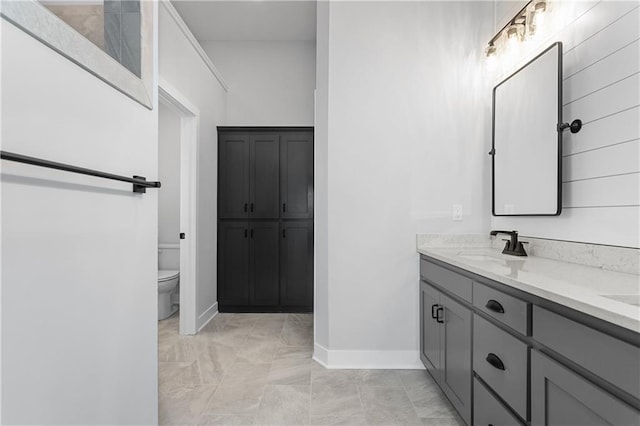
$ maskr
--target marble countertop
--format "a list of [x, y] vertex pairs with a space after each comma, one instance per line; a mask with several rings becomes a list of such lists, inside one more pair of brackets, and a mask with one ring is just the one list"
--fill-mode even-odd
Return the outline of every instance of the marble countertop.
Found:
[[640, 275], [611, 271], [598, 268], [533, 256], [519, 257], [501, 254], [501, 250], [488, 247], [434, 247], [420, 244], [416, 250], [420, 253], [512, 287], [565, 306], [636, 332], [640, 332]]

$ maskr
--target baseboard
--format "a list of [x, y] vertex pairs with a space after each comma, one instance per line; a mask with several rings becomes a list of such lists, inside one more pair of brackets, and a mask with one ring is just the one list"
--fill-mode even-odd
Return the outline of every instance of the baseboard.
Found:
[[198, 332], [208, 324], [218, 313], [218, 302], [215, 302], [211, 307], [198, 317], [197, 321], [196, 328]]
[[316, 343], [314, 347], [313, 359], [326, 368], [333, 369], [424, 369], [424, 365], [420, 362], [419, 351], [375, 351], [343, 350], [329, 350], [321, 345]]

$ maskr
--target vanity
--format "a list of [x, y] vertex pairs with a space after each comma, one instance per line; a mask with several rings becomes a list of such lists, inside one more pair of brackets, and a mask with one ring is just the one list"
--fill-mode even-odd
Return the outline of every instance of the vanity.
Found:
[[598, 268], [533, 256], [519, 257], [502, 254], [500, 250], [489, 247], [436, 247], [420, 244], [420, 354], [422, 362], [465, 422], [469, 425], [640, 425], [640, 309], [638, 305], [639, 275], [605, 270]]

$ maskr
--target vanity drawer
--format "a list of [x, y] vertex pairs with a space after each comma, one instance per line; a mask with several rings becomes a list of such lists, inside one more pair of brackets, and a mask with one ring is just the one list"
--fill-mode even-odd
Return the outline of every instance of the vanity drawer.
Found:
[[473, 303], [475, 307], [518, 332], [527, 336], [528, 327], [527, 321], [528, 317], [527, 313], [528, 303], [497, 290], [477, 282], [473, 282]]
[[528, 362], [527, 345], [476, 314], [474, 314], [473, 349], [473, 369], [489, 386], [523, 418], [526, 418], [527, 402], [527, 380]]
[[640, 348], [632, 345], [595, 329], [534, 305], [533, 310], [533, 338], [544, 345], [571, 360], [605, 380], [630, 394], [636, 398], [640, 399]]
[[477, 378], [474, 378], [474, 424], [480, 426], [512, 426], [516, 425], [521, 426], [522, 422], [507, 409], [499, 400], [495, 398]]
[[469, 302], [472, 302], [472, 293], [473, 289], [472, 284], [472, 280], [466, 277], [431, 262], [421, 257], [420, 264], [420, 274], [421, 278], [439, 286]]

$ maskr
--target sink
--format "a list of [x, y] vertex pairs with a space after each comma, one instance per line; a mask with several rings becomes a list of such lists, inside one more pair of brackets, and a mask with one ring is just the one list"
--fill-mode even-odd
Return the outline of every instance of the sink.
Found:
[[618, 301], [628, 304], [640, 307], [640, 294], [625, 294], [621, 295], [602, 295], [602, 298], [603, 297]]
[[469, 254], [462, 253], [457, 255], [462, 258], [467, 260], [478, 261], [484, 261], [499, 262], [503, 260], [501, 259], [493, 256], [482, 254]]

